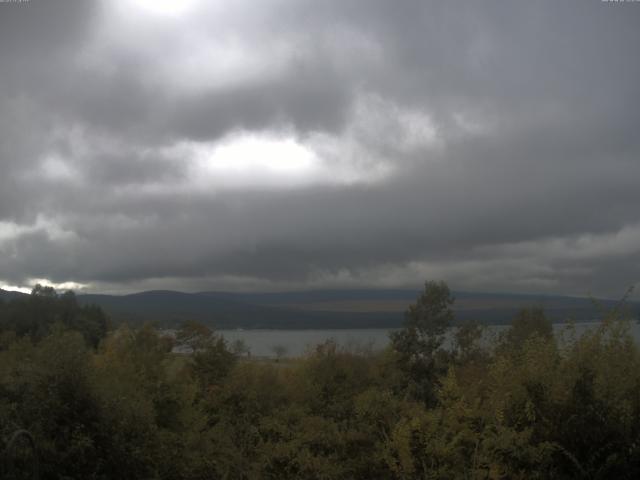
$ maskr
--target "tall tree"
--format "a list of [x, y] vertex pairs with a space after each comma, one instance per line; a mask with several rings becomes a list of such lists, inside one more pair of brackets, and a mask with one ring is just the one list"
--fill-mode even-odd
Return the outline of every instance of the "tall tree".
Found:
[[405, 313], [404, 328], [391, 334], [392, 347], [397, 354], [399, 366], [407, 375], [416, 396], [428, 403], [432, 403], [435, 398], [435, 388], [438, 374], [444, 368], [438, 361], [438, 353], [444, 341], [446, 331], [452, 324], [454, 317], [451, 307], [454, 301], [448, 286], [445, 282], [427, 281], [423, 292], [417, 299], [415, 304], [411, 305]]

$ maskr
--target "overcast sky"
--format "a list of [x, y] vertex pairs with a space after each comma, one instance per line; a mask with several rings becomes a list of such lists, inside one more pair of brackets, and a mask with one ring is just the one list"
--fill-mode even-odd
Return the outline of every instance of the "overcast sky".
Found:
[[640, 3], [588, 1], [507, 1], [271, 0], [119, 0], [103, 1], [24, 0], [20, 3], [0, 3], [0, 286], [28, 287], [37, 281], [89, 291], [124, 292], [155, 288], [185, 290], [275, 290], [335, 287], [419, 287], [427, 279], [445, 279], [455, 290], [533, 292], [618, 297], [640, 276]]

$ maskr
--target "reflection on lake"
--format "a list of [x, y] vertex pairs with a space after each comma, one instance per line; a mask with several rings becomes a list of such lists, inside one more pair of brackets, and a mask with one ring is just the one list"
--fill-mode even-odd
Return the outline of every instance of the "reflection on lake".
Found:
[[[253, 356], [266, 357], [276, 357], [276, 350], [280, 355], [289, 356], [300, 356], [306, 353], [309, 349], [330, 339], [336, 341], [339, 346], [355, 350], [367, 349], [380, 350], [387, 346], [389, 342], [389, 333], [397, 329], [336, 329], [314, 330], [279, 330], [258, 329], [254, 330], [218, 330], [230, 344], [238, 340], [244, 341]], [[508, 326], [486, 326], [484, 341], [489, 344]], [[598, 322], [575, 324], [576, 336], [596, 326]], [[631, 325], [631, 330], [636, 341], [640, 342], [640, 324], [634, 321]], [[554, 324], [554, 329], [558, 335], [566, 328], [568, 324]]]

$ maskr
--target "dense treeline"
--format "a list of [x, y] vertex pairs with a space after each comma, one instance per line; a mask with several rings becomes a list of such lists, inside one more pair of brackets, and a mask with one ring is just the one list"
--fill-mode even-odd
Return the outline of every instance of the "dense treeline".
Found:
[[[270, 362], [238, 358], [223, 340], [199, 324], [187, 323], [174, 339], [163, 337], [150, 326], [133, 330], [122, 326], [96, 342], [93, 326], [101, 316], [79, 310], [69, 317], [61, 313], [70, 297], [34, 292], [31, 317], [17, 305], [1, 305], [2, 342], [0, 346], [0, 426], [3, 436], [18, 428], [28, 429], [37, 440], [43, 478], [104, 479], [265, 479], [638, 478], [640, 474], [640, 356], [626, 323], [615, 310], [596, 328], [578, 338], [570, 325], [557, 337], [540, 309], [523, 310], [507, 332], [488, 346], [478, 325], [457, 328], [452, 348], [443, 349], [445, 334], [452, 320], [450, 292], [445, 284], [428, 282], [423, 293], [406, 313], [405, 328], [393, 336], [390, 347], [383, 352], [347, 351], [328, 341], [301, 359]], [[192, 355], [171, 354], [175, 340], [191, 348]]]
[[16, 298], [7, 302], [0, 301], [0, 342], [9, 342], [13, 336], [22, 337], [29, 337], [32, 341], [37, 342], [50, 334], [54, 325], [58, 324], [63, 327], [80, 333], [91, 347], [97, 347], [99, 343], [106, 335], [108, 326], [107, 318], [104, 313], [99, 307], [91, 305], [80, 305], [72, 291], [68, 291], [59, 296], [52, 287], [36, 285], [29, 296]]

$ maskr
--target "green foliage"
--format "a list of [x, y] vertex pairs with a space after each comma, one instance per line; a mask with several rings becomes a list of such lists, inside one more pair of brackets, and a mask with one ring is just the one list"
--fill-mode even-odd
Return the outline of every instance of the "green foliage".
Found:
[[542, 308], [538, 307], [532, 307], [530, 308], [521, 310], [514, 319], [509, 329], [504, 336], [502, 340], [505, 347], [517, 350], [521, 349], [526, 341], [531, 337], [535, 335], [548, 340], [553, 337], [553, 330], [551, 322], [547, 319]]
[[405, 313], [404, 329], [392, 336], [393, 344], [398, 351], [414, 357], [429, 355], [441, 347], [447, 329], [451, 326], [453, 319], [453, 314], [451, 307], [454, 301], [447, 285], [443, 282], [427, 281], [425, 285], [424, 291], [418, 298], [415, 304], [411, 305]]
[[397, 361], [400, 369], [403, 373], [413, 396], [431, 405], [436, 401], [436, 390], [438, 383], [438, 379], [446, 369], [440, 349], [444, 341], [446, 331], [451, 326], [454, 317], [451, 308], [454, 301], [447, 285], [443, 282], [427, 281], [423, 292], [418, 298], [415, 304], [411, 305], [405, 313], [405, 320], [403, 328], [391, 335], [392, 346], [397, 355]]
[[184, 323], [181, 329], [177, 332], [176, 339], [178, 344], [189, 349], [191, 354], [188, 366], [192, 375], [198, 382], [202, 391], [215, 387], [226, 377], [233, 367], [236, 361], [236, 354], [230, 351], [224, 338], [214, 334], [208, 327], [197, 322], [192, 321]]
[[222, 382], [232, 369], [236, 362], [236, 358], [235, 354], [228, 350], [226, 342], [222, 337], [213, 337], [206, 346], [192, 354], [192, 369], [193, 375], [197, 378], [203, 389], [209, 388]]
[[[5, 303], [0, 301], [0, 330], [5, 336], [9, 331], [20, 337], [26, 336], [36, 341], [45, 337], [51, 332], [54, 325], [58, 323], [67, 328], [81, 333], [88, 345], [95, 348], [106, 335], [108, 326], [107, 317], [100, 308], [92, 305], [83, 306], [78, 303], [74, 293], [69, 291], [59, 296], [52, 287], [36, 285], [29, 296], [22, 298], [17, 298]], [[0, 339], [0, 349], [3, 343]]]
[[206, 423], [206, 416], [196, 405], [197, 389], [195, 384], [182, 374], [183, 367], [174, 365], [179, 360], [170, 354], [172, 342], [166, 338], [159, 336], [153, 328], [146, 326], [138, 330], [122, 327], [110, 336], [94, 359], [95, 387], [101, 400], [105, 440], [108, 444], [110, 458], [106, 478], [194, 478], [186, 474], [201, 469], [201, 455], [206, 454], [206, 435], [201, 435]]
[[[610, 479], [628, 479], [640, 477], [640, 352], [618, 310], [580, 337], [571, 324], [557, 337], [539, 308], [521, 312], [495, 346], [482, 344], [482, 329], [472, 323], [455, 329], [450, 349], [445, 348], [444, 335], [451, 320], [449, 291], [445, 284], [427, 283], [424, 293], [408, 311], [405, 330], [394, 337], [390, 348], [379, 353], [350, 351], [328, 340], [302, 358], [278, 362], [238, 357], [244, 349], [230, 350], [224, 340], [206, 327], [192, 322], [185, 324], [173, 341], [148, 325], [134, 330], [124, 326], [104, 337], [97, 349], [87, 340], [85, 323], [77, 320], [73, 298], [39, 288], [24, 305], [3, 304], [17, 311], [40, 312], [46, 320], [29, 324], [24, 330], [12, 328], [0, 332], [0, 451], [7, 436], [17, 429], [29, 429], [37, 442], [44, 479], [335, 479]], [[191, 349], [189, 354], [173, 353], [176, 343]]]
[[51, 335], [41, 341], [37, 346], [25, 339], [16, 342], [0, 354], [0, 425], [9, 430], [23, 428], [28, 430], [34, 435], [44, 467], [43, 472], [45, 478], [80, 478], [92, 469], [97, 457], [96, 447], [92, 439], [96, 436], [99, 413], [99, 409], [91, 388], [90, 355], [81, 336], [77, 333], [54, 329]]
[[468, 322], [456, 328], [454, 335], [454, 343], [453, 354], [457, 357], [458, 361], [464, 364], [474, 360], [484, 360], [484, 352], [481, 343], [485, 328], [477, 322]]

